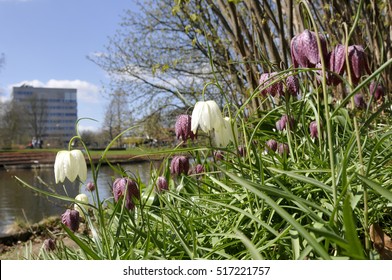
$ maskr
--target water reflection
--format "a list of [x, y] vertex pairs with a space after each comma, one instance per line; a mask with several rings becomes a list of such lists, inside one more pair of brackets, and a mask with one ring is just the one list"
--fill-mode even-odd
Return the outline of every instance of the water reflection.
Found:
[[[61, 215], [70, 203], [40, 195], [29, 189], [20, 185], [13, 177], [17, 176], [27, 183], [43, 190], [69, 196], [73, 198], [80, 192], [87, 194], [92, 202], [91, 195], [85, 188], [85, 184], [80, 186], [78, 183], [55, 184], [53, 168], [42, 168], [38, 169], [19, 169], [7, 171], [0, 169], [0, 235], [3, 235], [7, 227], [16, 221], [27, 221], [31, 223], [37, 222], [48, 216]], [[98, 179], [98, 187], [101, 200], [112, 196], [111, 191], [111, 184], [114, 176], [118, 177], [113, 170], [107, 166], [101, 167]], [[151, 162], [143, 162], [132, 164], [122, 165], [123, 169], [138, 175], [143, 182], [147, 182], [150, 177]], [[89, 170], [86, 182], [92, 181], [92, 175]], [[153, 164], [158, 167], [159, 162]]]

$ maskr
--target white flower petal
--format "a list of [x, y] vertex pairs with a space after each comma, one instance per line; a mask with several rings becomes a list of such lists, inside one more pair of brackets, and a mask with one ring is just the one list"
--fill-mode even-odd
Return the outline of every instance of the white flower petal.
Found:
[[54, 167], [55, 179], [56, 184], [60, 182], [62, 182], [65, 180], [64, 163], [63, 165], [64, 159], [64, 158], [66, 155], [67, 151], [59, 151], [56, 156]]
[[80, 179], [83, 183], [87, 178], [87, 167], [84, 155], [83, 154], [80, 150], [72, 150], [71, 152], [73, 159], [73, 164], [77, 172], [77, 177], [78, 175]]
[[197, 132], [197, 127], [198, 129], [200, 119], [201, 117], [202, 109], [203, 105], [202, 102], [197, 102], [194, 107], [191, 118], [191, 129], [194, 134]]

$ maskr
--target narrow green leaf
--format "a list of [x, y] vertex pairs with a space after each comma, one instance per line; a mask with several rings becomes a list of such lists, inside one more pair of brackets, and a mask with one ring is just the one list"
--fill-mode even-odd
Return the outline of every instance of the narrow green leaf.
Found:
[[308, 242], [313, 248], [322, 258], [327, 259], [331, 259], [328, 253], [318, 242], [306, 229], [302, 226], [285, 210], [281, 207], [272, 199], [270, 197], [259, 190], [252, 186], [245, 180], [227, 172], [221, 169], [224, 173], [239, 184], [253, 193], [265, 201], [269, 205], [283, 218], [295, 228], [303, 238], [305, 238]]
[[363, 248], [359, 239], [351, 205], [350, 198], [351, 197], [347, 196], [344, 202], [343, 211], [343, 216], [345, 232], [345, 237], [349, 245], [346, 249], [346, 254], [351, 257], [355, 259], [366, 259], [363, 252]]
[[375, 182], [365, 177], [358, 174], [358, 178], [364, 182], [367, 185], [382, 196], [392, 202], [392, 192], [382, 187], [381, 184]]
[[67, 227], [63, 225], [62, 224], [63, 229], [67, 232], [68, 236], [80, 247], [82, 251], [88, 255], [93, 259], [95, 260], [99, 260], [101, 259], [96, 253], [92, 251], [88, 245], [86, 244], [79, 238]]

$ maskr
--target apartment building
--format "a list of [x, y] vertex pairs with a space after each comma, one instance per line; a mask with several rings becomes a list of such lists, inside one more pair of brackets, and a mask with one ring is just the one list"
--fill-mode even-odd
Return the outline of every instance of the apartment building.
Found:
[[75, 127], [77, 120], [77, 89], [67, 88], [44, 88], [25, 85], [18, 87], [13, 87], [12, 95], [13, 99], [13, 105], [20, 110], [22, 122], [21, 123], [24, 139], [29, 139], [29, 143], [35, 147], [43, 146], [46, 147], [54, 147], [65, 146], [75, 134]]

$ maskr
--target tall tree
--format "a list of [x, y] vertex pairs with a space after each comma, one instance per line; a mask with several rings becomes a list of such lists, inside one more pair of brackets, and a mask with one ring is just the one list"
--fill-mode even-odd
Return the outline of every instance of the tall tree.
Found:
[[[132, 119], [131, 114], [129, 110], [128, 102], [124, 91], [120, 89], [115, 91], [111, 96], [111, 98], [106, 110], [103, 129], [107, 136], [109, 141], [111, 141], [118, 135], [126, 129], [131, 123]], [[117, 146], [122, 147], [123, 141], [121, 136], [117, 141]]]
[[[126, 88], [132, 99], [156, 104], [155, 109], [169, 108], [180, 107], [184, 110], [200, 98], [205, 84], [213, 79], [217, 79], [221, 87], [220, 91], [213, 87], [207, 87], [206, 95], [219, 100], [219, 92], [224, 92], [232, 104], [241, 105], [244, 100], [257, 90], [260, 73], [283, 70], [291, 66], [290, 45], [291, 38], [305, 29], [312, 29], [308, 14], [298, 1], [285, 0], [162, 0], [160, 1], [142, 1], [138, 15], [128, 10], [121, 28], [109, 43], [106, 53], [92, 59], [105, 70], [112, 74], [114, 83]], [[391, 39], [392, 8], [390, 1], [382, 0], [376, 1], [364, 0], [360, 21], [349, 44], [360, 44], [366, 46], [373, 71], [392, 56]], [[343, 22], [351, 26], [360, 1], [308, 1], [313, 18], [317, 21], [319, 31], [328, 34], [328, 39], [331, 46], [344, 40]], [[386, 70], [382, 75], [388, 89], [391, 82], [391, 77]], [[253, 98], [251, 108], [256, 109], [260, 106], [259, 98]]]

